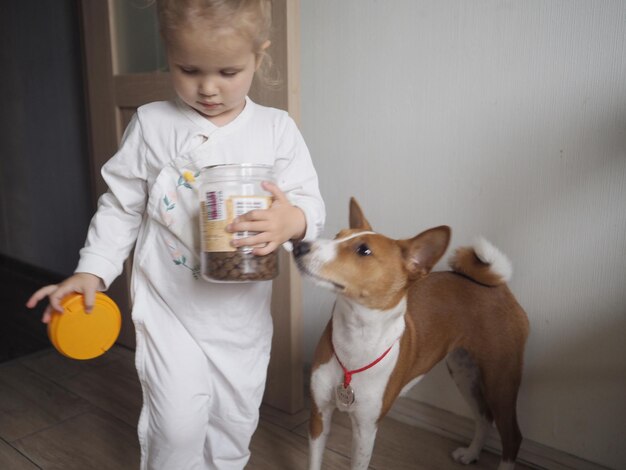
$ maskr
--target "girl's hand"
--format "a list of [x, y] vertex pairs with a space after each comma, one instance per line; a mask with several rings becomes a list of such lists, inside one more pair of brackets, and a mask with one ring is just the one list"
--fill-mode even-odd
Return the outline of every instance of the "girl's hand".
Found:
[[44, 312], [42, 318], [42, 323], [49, 323], [52, 311], [64, 312], [61, 303], [62, 299], [67, 295], [74, 292], [83, 294], [86, 311], [91, 311], [93, 307], [95, 299], [95, 293], [101, 282], [100, 278], [92, 274], [86, 273], [77, 273], [57, 285], [49, 285], [42, 288], [35, 292], [26, 303], [27, 307], [33, 309], [43, 298], [48, 297], [49, 303]]
[[236, 247], [247, 246], [256, 246], [253, 250], [253, 254], [260, 256], [266, 255], [277, 249], [285, 241], [302, 238], [306, 230], [306, 222], [304, 214], [301, 210], [291, 204], [284, 193], [274, 183], [263, 182], [262, 187], [273, 195], [274, 200], [270, 208], [266, 210], [253, 210], [235, 219], [226, 229], [230, 232], [259, 232], [255, 235], [241, 239], [232, 241], [232, 245]]

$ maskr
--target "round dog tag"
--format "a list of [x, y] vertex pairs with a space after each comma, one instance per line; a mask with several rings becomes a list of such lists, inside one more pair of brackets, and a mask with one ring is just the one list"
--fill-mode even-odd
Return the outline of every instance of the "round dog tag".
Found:
[[339, 384], [336, 388], [336, 398], [337, 402], [345, 407], [349, 407], [353, 404], [355, 400], [355, 396], [354, 391], [350, 385], [344, 388], [343, 384]]

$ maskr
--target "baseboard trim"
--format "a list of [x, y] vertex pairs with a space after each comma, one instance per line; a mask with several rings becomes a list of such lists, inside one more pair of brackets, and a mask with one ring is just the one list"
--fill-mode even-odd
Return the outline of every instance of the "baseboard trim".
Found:
[[[404, 423], [422, 428], [439, 435], [456, 440], [469, 443], [473, 437], [474, 425], [472, 420], [412, 399], [400, 397], [389, 412], [388, 416]], [[567, 453], [524, 438], [518, 457], [518, 461], [535, 468], [554, 470], [611, 470], [606, 467], [580, 458]], [[488, 438], [484, 449], [500, 455], [501, 447], [498, 435], [494, 429]]]
[[4, 254], [0, 253], [0, 265], [4, 271], [10, 271], [16, 276], [41, 283], [42, 285], [55, 283], [59, 282], [67, 276], [39, 267], [18, 259], [10, 257]]

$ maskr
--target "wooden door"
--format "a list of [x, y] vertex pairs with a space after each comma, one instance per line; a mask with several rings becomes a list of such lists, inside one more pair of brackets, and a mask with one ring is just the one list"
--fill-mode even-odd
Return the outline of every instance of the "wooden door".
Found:
[[[124, 64], [128, 61], [124, 36], [121, 32], [119, 20], [128, 21], [128, 17], [120, 14], [120, 9], [127, 9], [129, 4], [141, 3], [131, 0], [80, 0], [84, 49], [85, 70], [90, 140], [90, 158], [95, 200], [107, 189], [100, 175], [100, 168], [116, 151], [125, 127], [138, 106], [153, 101], [168, 99], [174, 95], [169, 84], [169, 74], [155, 67], [151, 71], [129, 72]], [[274, 336], [265, 397], [265, 402], [286, 412], [294, 413], [303, 407], [301, 340], [301, 311], [300, 278], [289, 255], [283, 251], [280, 255], [280, 275], [273, 283], [272, 310], [274, 325]], [[273, 0], [273, 12], [274, 30], [270, 52], [274, 63], [280, 72], [283, 85], [277, 90], [264, 89], [254, 84], [250, 97], [258, 103], [287, 110], [297, 122], [299, 117], [299, 0]], [[126, 262], [124, 274], [113, 283], [109, 293], [118, 303], [124, 314], [124, 322], [118, 343], [134, 349], [135, 336], [130, 314], [129, 289], [130, 262]], [[137, 13], [138, 21], [155, 22], [154, 9]]]

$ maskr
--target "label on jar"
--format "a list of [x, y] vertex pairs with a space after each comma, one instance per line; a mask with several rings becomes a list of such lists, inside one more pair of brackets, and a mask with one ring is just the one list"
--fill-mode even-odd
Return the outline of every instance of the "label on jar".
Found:
[[202, 218], [201, 222], [203, 235], [203, 251], [210, 252], [218, 252], [237, 251], [229, 243], [234, 238], [245, 238], [253, 235], [257, 232], [242, 232], [230, 233], [226, 231], [226, 226], [236, 218], [252, 210], [269, 208], [272, 200], [271, 196], [247, 196], [237, 195], [227, 196], [220, 190], [206, 192], [202, 203], [201, 214]]

